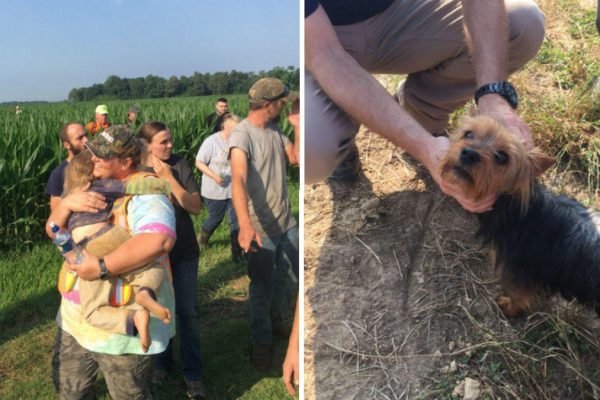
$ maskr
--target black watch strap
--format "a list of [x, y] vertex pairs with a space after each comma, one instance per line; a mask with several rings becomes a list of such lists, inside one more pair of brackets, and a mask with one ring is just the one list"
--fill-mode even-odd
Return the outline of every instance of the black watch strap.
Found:
[[513, 86], [507, 81], [501, 81], [497, 82], [494, 82], [483, 85], [479, 88], [477, 90], [474, 95], [476, 104], [478, 104], [479, 99], [483, 96], [487, 94], [498, 94], [502, 96], [509, 104], [513, 109], [517, 108], [519, 102], [517, 93]]
[[110, 274], [106, 266], [105, 262], [103, 258], [101, 258], [97, 261], [99, 262], [100, 274], [100, 278], [101, 280], [105, 280], [109, 278], [110, 276]]

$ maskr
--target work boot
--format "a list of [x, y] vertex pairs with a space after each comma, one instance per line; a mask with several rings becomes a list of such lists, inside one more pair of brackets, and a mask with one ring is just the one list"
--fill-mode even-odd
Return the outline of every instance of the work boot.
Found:
[[186, 394], [189, 399], [206, 399], [206, 391], [202, 381], [200, 380], [188, 381], [186, 378], [185, 380], [187, 388]]
[[243, 257], [242, 249], [239, 244], [238, 237], [239, 232], [240, 231], [236, 230], [230, 233], [232, 260], [237, 264], [241, 262]]
[[361, 165], [358, 148], [354, 142], [345, 158], [339, 166], [334, 170], [332, 174], [328, 179], [333, 181], [349, 183], [356, 182], [358, 178], [359, 173], [362, 167]]
[[202, 230], [198, 236], [199, 237], [197, 237], [200, 248], [202, 250], [208, 247], [208, 241], [211, 235], [211, 234], [208, 233]]

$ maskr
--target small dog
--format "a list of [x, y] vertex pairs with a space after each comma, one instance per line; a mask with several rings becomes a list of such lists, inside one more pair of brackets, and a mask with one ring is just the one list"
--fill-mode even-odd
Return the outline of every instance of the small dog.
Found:
[[462, 126], [452, 133], [450, 149], [440, 165], [440, 170], [444, 179], [460, 186], [467, 195], [474, 199], [480, 199], [494, 193], [500, 193], [493, 210], [479, 215], [480, 225], [478, 236], [482, 237], [485, 244], [492, 244], [495, 267], [501, 270], [501, 283], [507, 295], [499, 297], [497, 301], [504, 315], [512, 318], [533, 311], [545, 297], [558, 292], [568, 300], [575, 299], [581, 303], [595, 308], [600, 316], [600, 214], [588, 209], [573, 199], [555, 195], [535, 182], [535, 178], [554, 164], [555, 160], [536, 149], [527, 151], [525, 147], [515, 136], [493, 119], [485, 116], [466, 118]]

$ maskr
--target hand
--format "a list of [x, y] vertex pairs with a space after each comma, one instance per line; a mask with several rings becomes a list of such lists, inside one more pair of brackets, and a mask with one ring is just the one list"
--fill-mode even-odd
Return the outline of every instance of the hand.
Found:
[[156, 157], [152, 157], [153, 159], [153, 168], [155, 173], [161, 178], [167, 180], [172, 179], [173, 177], [171, 166]]
[[96, 192], [91, 192], [87, 191], [91, 185], [89, 184], [82, 188], [82, 191], [75, 191], [64, 197], [61, 201], [61, 206], [66, 208], [71, 212], [96, 212], [105, 208], [107, 204], [103, 195]]
[[75, 273], [80, 278], [86, 280], [94, 280], [99, 279], [100, 275], [100, 270], [98, 258], [89, 253], [83, 248], [82, 251], [84, 258], [80, 263], [76, 264], [66, 263], [66, 268], [70, 271]]
[[299, 112], [295, 112], [295, 113], [292, 111], [293, 112], [288, 115], [288, 120], [293, 127], [299, 127], [300, 123], [300, 116]]
[[215, 175], [213, 179], [217, 185], [222, 186], [224, 186], [224, 180], [220, 175], [216, 174]]
[[429, 152], [426, 159], [423, 162], [442, 191], [444, 193], [456, 199], [464, 209], [471, 212], [478, 213], [490, 211], [497, 198], [497, 193], [486, 198], [476, 201], [465, 196], [459, 187], [444, 181], [441, 176], [439, 170], [439, 165], [440, 161], [444, 156], [448, 150], [449, 146], [449, 140], [445, 137], [433, 138], [433, 143], [429, 144], [427, 148]]
[[240, 226], [238, 237], [238, 241], [242, 249], [245, 253], [252, 252], [256, 252], [257, 250], [251, 246], [253, 240], [256, 241], [260, 248], [262, 245], [262, 240], [259, 234], [255, 230], [251, 224], [247, 224], [249, 225]]
[[282, 378], [288, 392], [293, 397], [296, 393], [295, 388], [299, 382], [299, 351], [298, 347], [293, 345], [288, 347], [285, 359], [283, 365], [283, 373]]
[[509, 130], [523, 142], [528, 150], [532, 149], [534, 146], [531, 131], [527, 125], [501, 96], [496, 94], [488, 94], [480, 98], [477, 109], [479, 114], [486, 115], [495, 119]]

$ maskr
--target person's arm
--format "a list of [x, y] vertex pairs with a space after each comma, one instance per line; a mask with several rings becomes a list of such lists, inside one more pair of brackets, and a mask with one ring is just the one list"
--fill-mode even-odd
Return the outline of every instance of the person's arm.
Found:
[[50, 210], [53, 211], [54, 209], [58, 204], [61, 200], [61, 197], [59, 196], [50, 196], [50, 202], [49, 200]]
[[[105, 263], [108, 271], [111, 275], [119, 275], [137, 268], [155, 259], [160, 255], [169, 253], [175, 244], [176, 232], [174, 210], [166, 195], [158, 194], [135, 196], [127, 203], [127, 218], [130, 232], [133, 236], [112, 252], [104, 256]], [[84, 251], [85, 258], [80, 264], [67, 264], [67, 268], [77, 273], [82, 279], [89, 280], [97, 279], [100, 275], [100, 270], [98, 258]]]
[[359, 121], [403, 149], [424, 164], [442, 190], [460, 202], [463, 207], [470, 211], [479, 212], [488, 210], [496, 199], [491, 197], [476, 203], [465, 197], [460, 189], [442, 181], [438, 168], [440, 161], [447, 151], [449, 143], [446, 137], [434, 137], [416, 122], [369, 73], [365, 70], [343, 49], [323, 8], [319, 5], [316, 11], [305, 19], [305, 59], [306, 67], [313, 75], [330, 99], [347, 113], [355, 120]]
[[282, 369], [283, 374], [282, 377], [284, 383], [289, 394], [293, 396], [296, 394], [295, 388], [299, 383], [299, 373], [300, 375], [299, 366], [299, 296], [296, 305], [294, 320], [292, 329], [285, 358]]
[[285, 146], [284, 150], [289, 163], [296, 166], [299, 165], [299, 161], [296, 154], [294, 147], [294, 144], [290, 143], [286, 145]]
[[70, 216], [72, 212], [95, 212], [106, 207], [106, 203], [104, 200], [104, 196], [96, 192], [91, 192], [85, 191], [89, 188], [89, 184], [81, 191], [71, 193], [58, 202], [50, 214], [46, 223], [46, 232], [50, 238], [54, 237], [50, 227], [50, 222], [53, 222], [60, 227], [66, 228]]
[[211, 169], [208, 166], [208, 165], [199, 160], [195, 160], [195, 165], [203, 174], [207, 176], [220, 186], [224, 185], [223, 184], [223, 179], [216, 173]]
[[198, 192], [190, 193], [177, 181], [173, 174], [170, 166], [156, 157], [153, 157], [154, 161], [153, 168], [156, 174], [161, 178], [169, 182], [171, 186], [173, 194], [181, 206], [188, 212], [196, 215], [200, 214], [201, 204], [200, 196]]
[[288, 120], [294, 128], [294, 141], [292, 146], [288, 150], [288, 146], [286, 146], [286, 153], [290, 164], [295, 165], [300, 165], [300, 126], [299, 101], [295, 101], [292, 106], [292, 110], [289, 116], [288, 115]]
[[238, 242], [245, 253], [251, 251], [251, 243], [254, 239], [262, 248], [262, 241], [259, 234], [255, 230], [251, 222], [250, 217], [246, 187], [248, 171], [248, 166], [247, 153], [243, 150], [234, 146], [230, 151], [231, 168], [232, 176], [232, 200], [235, 212], [238, 220], [239, 227]]
[[[162, 254], [167, 254], [173, 247], [175, 243], [175, 238], [169, 235], [161, 233], [141, 233], [129, 239], [120, 246], [114, 251], [104, 257], [105, 263], [110, 275], [119, 275], [137, 268], [155, 259]], [[83, 250], [85, 258], [80, 264], [68, 264], [67, 266], [71, 271], [76, 272], [79, 277], [86, 280], [92, 280], [100, 278], [100, 270], [98, 258]]]
[[[504, 0], [485, 1], [469, 0], [461, 0], [462, 5], [466, 39], [472, 57], [475, 74], [477, 88], [485, 84], [506, 80], [509, 74], [508, 65], [509, 43], [509, 29]], [[505, 99], [500, 94], [486, 94], [479, 99], [477, 108], [479, 113], [491, 116], [496, 119], [524, 141], [529, 148], [533, 148], [533, 142], [530, 129], [516, 113]]]

